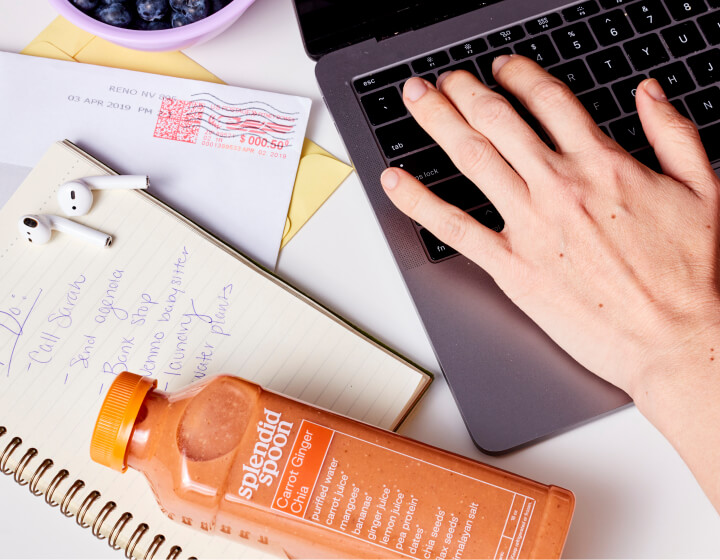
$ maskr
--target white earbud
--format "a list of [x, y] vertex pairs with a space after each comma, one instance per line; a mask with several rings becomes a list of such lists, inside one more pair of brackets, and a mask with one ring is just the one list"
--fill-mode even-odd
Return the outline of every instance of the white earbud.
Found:
[[92, 206], [93, 200], [92, 190], [109, 189], [146, 189], [150, 186], [148, 176], [138, 175], [105, 175], [89, 177], [68, 182], [60, 186], [58, 190], [58, 203], [64, 214], [68, 216], [81, 216], [87, 214]]
[[31, 243], [38, 244], [45, 244], [50, 240], [53, 229], [79, 237], [86, 241], [96, 245], [106, 247], [111, 245], [112, 241], [111, 236], [83, 225], [61, 217], [52, 215], [26, 215], [21, 217], [18, 225], [20, 233], [24, 235]]

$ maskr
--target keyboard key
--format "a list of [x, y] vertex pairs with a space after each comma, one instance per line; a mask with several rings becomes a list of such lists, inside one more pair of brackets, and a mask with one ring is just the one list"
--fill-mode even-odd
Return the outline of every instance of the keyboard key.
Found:
[[682, 24], [671, 27], [662, 31], [662, 35], [672, 54], [676, 57], [681, 57], [691, 53], [699, 51], [705, 47], [705, 42], [702, 37], [694, 22], [687, 22]]
[[565, 83], [571, 89], [573, 93], [577, 94], [593, 87], [595, 84], [585, 64], [582, 60], [575, 60], [559, 65], [549, 69], [550, 73]]
[[669, 61], [669, 56], [657, 34], [650, 34], [625, 43], [624, 48], [632, 64], [636, 70], [642, 71]]
[[424, 184], [428, 184], [445, 179], [453, 175], [460, 173], [445, 152], [438, 146], [434, 146], [429, 148], [390, 162], [391, 166], [402, 168], [414, 176]]
[[648, 146], [648, 142], [644, 132], [639, 118], [637, 114], [629, 116], [610, 123], [610, 128], [614, 138], [626, 151], [633, 151]]
[[464, 176], [460, 175], [456, 177], [430, 187], [430, 191], [446, 202], [463, 210], [469, 210], [487, 202], [487, 198], [474, 183]]
[[448, 71], [463, 70], [468, 71], [480, 80], [480, 74], [475, 64], [472, 60], [466, 60], [446, 67], [442, 69], [441, 74]]
[[431, 138], [417, 123], [412, 117], [378, 128], [375, 132], [381, 147], [388, 159], [393, 158], [424, 147], [434, 143]]
[[698, 19], [698, 22], [709, 44], [714, 45], [720, 44], [720, 12], [714, 12]]
[[652, 170], [658, 173], [662, 173], [662, 169], [658, 160], [652, 148], [647, 148], [642, 150], [635, 152], [631, 155], [635, 158], [641, 163]]
[[610, 45], [627, 39], [633, 36], [633, 31], [623, 11], [621, 10], [614, 10], [592, 18], [589, 21], [591, 27], [601, 45]]
[[647, 77], [644, 75], [638, 75], [617, 82], [612, 85], [612, 89], [623, 111], [627, 113], [632, 113], [636, 111], [636, 101], [635, 103], [636, 90], [639, 83]]
[[486, 85], [491, 86], [497, 85], [497, 83], [492, 72], [492, 63], [494, 59], [503, 54], [510, 54], [513, 52], [508, 48], [503, 48], [481, 56], [476, 59], [477, 66], [479, 67], [483, 79]]
[[485, 40], [481, 38], [468, 41], [460, 45], [457, 45], [449, 49], [451, 57], [455, 60], [461, 60], [483, 52], [487, 50], [487, 44]]
[[536, 34], [558, 27], [564, 23], [560, 15], [556, 13], [551, 13], [537, 18], [530, 21], [525, 24], [525, 28], [529, 34]]
[[361, 101], [369, 120], [373, 125], [377, 126], [406, 115], [407, 112], [397, 87], [392, 86], [366, 95], [361, 98]]
[[500, 214], [494, 206], [489, 204], [468, 212], [470, 216], [485, 226], [497, 232], [503, 231], [504, 225], [504, 221]]
[[525, 36], [525, 32], [523, 31], [522, 27], [518, 25], [490, 34], [487, 38], [491, 47], [500, 47], [511, 42], [521, 39]]
[[597, 45], [591, 34], [589, 29], [585, 23], [580, 22], [552, 32], [552, 36], [562, 56], [566, 59], [585, 54], [596, 49]]
[[592, 117], [596, 123], [601, 123], [618, 117], [621, 113], [619, 108], [608, 88], [605, 87], [582, 94], [578, 98]]
[[710, 126], [700, 129], [700, 136], [709, 159], [713, 162], [720, 160], [720, 123], [717, 123]]
[[643, 1], [628, 5], [625, 10], [628, 16], [635, 28], [639, 33], [644, 33], [658, 29], [667, 25], [671, 22], [669, 15], [659, 0], [643, 0]]
[[449, 58], [448, 54], [442, 51], [440, 51], [422, 57], [411, 62], [411, 65], [415, 73], [419, 74], [436, 69], [449, 63]]
[[424, 228], [419, 231], [423, 244], [427, 250], [430, 260], [435, 261], [439, 261], [448, 257], [453, 256], [458, 254], [458, 252], [438, 239], [431, 233]]
[[671, 98], [687, 93], [695, 89], [694, 83], [683, 62], [675, 62], [650, 72], [650, 77], [654, 78], [658, 81], [668, 97]]
[[599, 7], [595, 1], [596, 0], [590, 0], [563, 10], [562, 14], [567, 22], [573, 22], [588, 16], [593, 15], [599, 12]]
[[610, 82], [622, 77], [630, 75], [632, 72], [631, 68], [621, 48], [616, 46], [601, 51], [588, 56], [587, 61], [588, 65], [598, 84], [602, 84]]
[[533, 60], [541, 66], [546, 67], [557, 63], [560, 59], [548, 35], [540, 35], [540, 36], [515, 44], [515, 52]]
[[405, 64], [381, 71], [371, 75], [360, 78], [354, 81], [354, 86], [356, 91], [361, 94], [389, 85], [398, 81], [405, 80], [411, 76], [410, 68]]
[[672, 16], [676, 20], [681, 20], [686, 19], [707, 11], [707, 7], [704, 0], [664, 0]]
[[687, 62], [697, 82], [701, 86], [705, 86], [720, 81], [720, 49], [713, 49], [688, 58]]
[[630, 0], [600, 0], [601, 7], [605, 9], [610, 9], [619, 5], [627, 4]]
[[720, 120], [720, 88], [714, 86], [709, 88], [696, 92], [684, 98], [695, 122], [699, 127]]

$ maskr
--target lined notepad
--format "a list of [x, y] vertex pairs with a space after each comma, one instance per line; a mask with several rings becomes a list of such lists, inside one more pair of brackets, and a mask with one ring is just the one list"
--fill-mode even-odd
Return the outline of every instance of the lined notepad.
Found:
[[141, 558], [150, 552], [160, 559], [182, 547], [182, 556], [217, 557], [259, 556], [256, 549], [188, 529], [164, 518], [141, 475], [130, 471], [123, 476], [90, 462], [88, 448], [95, 418], [108, 387], [119, 372], [127, 370], [157, 378], [159, 389], [170, 391], [213, 374], [229, 373], [250, 379], [272, 390], [393, 430], [429, 385], [430, 376], [362, 334], [320, 306], [217, 241], [146, 193], [131, 191], [96, 191], [93, 210], [78, 221], [112, 235], [115, 240], [110, 248], [99, 248], [57, 231], [47, 245], [30, 245], [16, 229], [21, 214], [57, 213], [56, 188], [70, 179], [112, 172], [67, 141], [53, 146], [0, 213], [0, 428], [0, 466], [19, 472], [17, 481], [30, 481], [30, 489], [77, 515], [96, 532]]

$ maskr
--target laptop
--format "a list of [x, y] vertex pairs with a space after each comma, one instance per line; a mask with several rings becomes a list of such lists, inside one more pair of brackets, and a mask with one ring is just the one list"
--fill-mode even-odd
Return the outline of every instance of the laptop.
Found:
[[[409, 291], [473, 441], [484, 452], [498, 455], [596, 418], [631, 402], [626, 394], [582, 368], [509, 301], [485, 272], [393, 207], [380, 186], [379, 176], [388, 165], [404, 167], [443, 199], [462, 208], [486, 226], [500, 231], [505, 226], [502, 217], [477, 187], [469, 182], [406, 112], [401, 97], [402, 84], [413, 75], [433, 81], [444, 71], [461, 68], [470, 71], [490, 87], [496, 86], [489, 67], [498, 54], [515, 52], [532, 58], [570, 86], [603, 130], [649, 167], [660, 168], [642, 131], [634, 103], [634, 89], [644, 77], [657, 77], [677, 109], [697, 122], [709, 157], [720, 165], [720, 0], [587, 0], [571, 2], [558, 0], [422, 1], [414, 0], [295, 0], [296, 12], [308, 55], [317, 60], [316, 74], [325, 101], [335, 121]], [[532, 117], [516, 104], [521, 112], [532, 124]]]

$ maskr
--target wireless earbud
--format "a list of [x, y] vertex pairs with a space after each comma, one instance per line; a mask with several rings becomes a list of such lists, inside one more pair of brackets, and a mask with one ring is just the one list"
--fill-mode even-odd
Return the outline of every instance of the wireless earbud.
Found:
[[64, 214], [68, 216], [81, 216], [87, 214], [91, 207], [93, 202], [92, 190], [119, 189], [146, 189], [150, 186], [148, 176], [138, 175], [105, 175], [103, 176], [95, 176], [71, 181], [60, 186], [58, 190], [58, 203]]
[[112, 241], [111, 236], [83, 225], [61, 217], [52, 215], [27, 215], [22, 216], [18, 224], [20, 232], [32, 243], [37, 244], [45, 244], [50, 240], [53, 229], [79, 237], [86, 241], [96, 245], [106, 247], [111, 245]]

